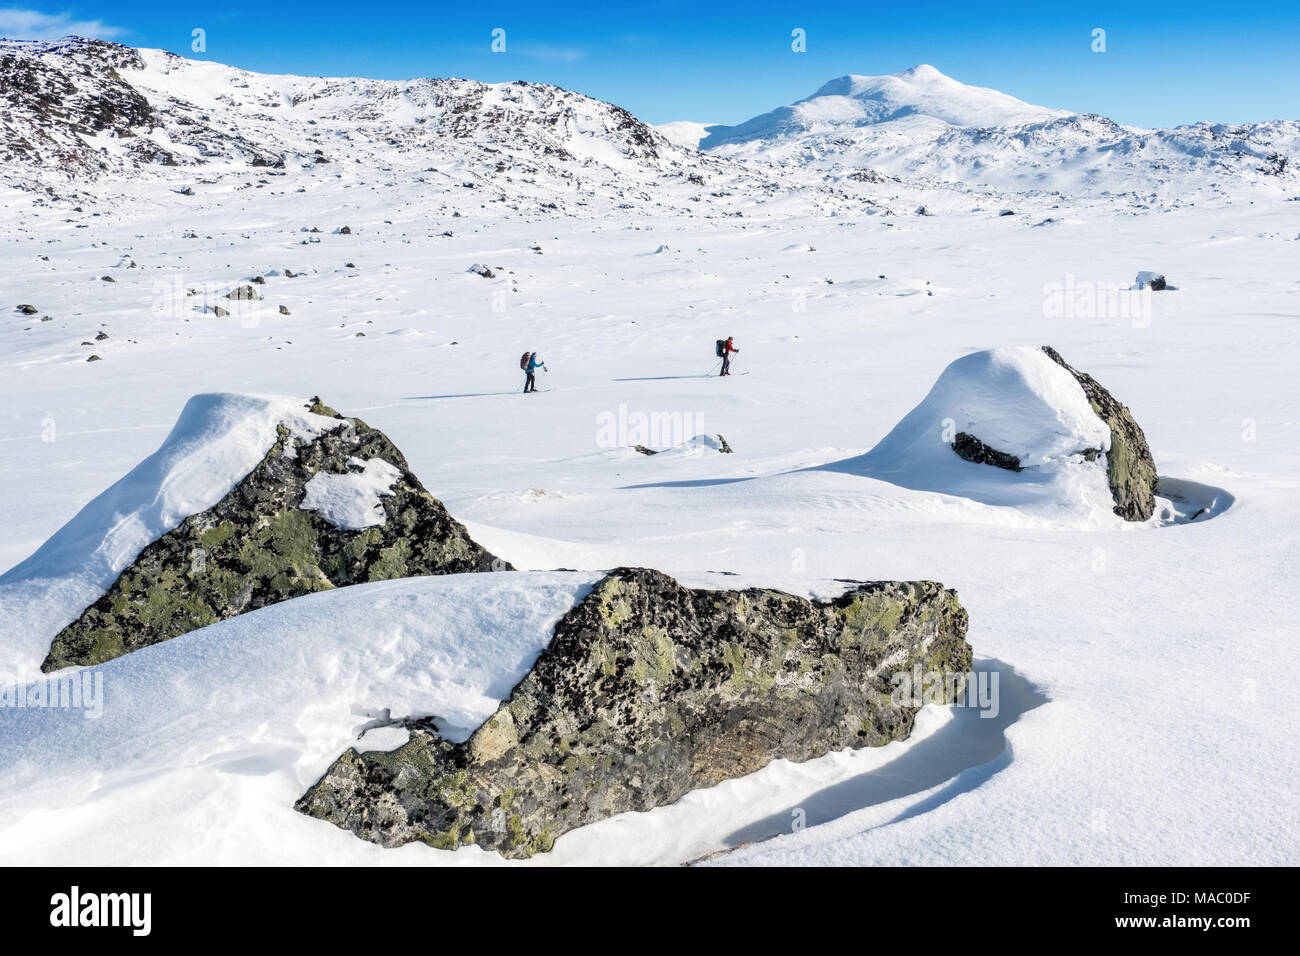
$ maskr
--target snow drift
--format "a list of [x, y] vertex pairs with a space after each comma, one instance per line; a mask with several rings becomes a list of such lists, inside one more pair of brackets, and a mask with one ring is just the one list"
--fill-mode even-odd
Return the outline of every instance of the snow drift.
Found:
[[[358, 741], [360, 727], [388, 712], [395, 718], [428, 718], [449, 740], [462, 740], [495, 710], [549, 641], [554, 623], [587, 593], [596, 575], [577, 573], [449, 575], [373, 583], [311, 595], [226, 621], [80, 672], [101, 675], [108, 700], [97, 718], [75, 708], [6, 708], [0, 730], [0, 849], [0, 859], [68, 858], [113, 831], [103, 858], [117, 864], [166, 859], [174, 862], [327, 859], [334, 845], [360, 841], [305, 820], [291, 810], [294, 799], [348, 746], [393, 748], [407, 737], [399, 727], [369, 731]], [[33, 827], [33, 815], [47, 815], [46, 823]], [[85, 825], [100, 836], [87, 842]]]

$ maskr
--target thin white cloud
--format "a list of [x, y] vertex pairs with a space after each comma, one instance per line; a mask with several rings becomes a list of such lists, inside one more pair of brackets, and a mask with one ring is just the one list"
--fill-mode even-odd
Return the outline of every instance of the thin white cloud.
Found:
[[123, 34], [124, 30], [97, 19], [89, 20], [76, 19], [72, 13], [50, 14], [30, 9], [14, 8], [0, 8], [0, 36], [12, 39], [51, 40], [71, 35], [102, 39], [113, 39]]
[[568, 48], [542, 44], [528, 44], [515, 47], [509, 47], [507, 52], [512, 52], [522, 56], [545, 62], [568, 64], [574, 63], [584, 58], [586, 54], [585, 50], [578, 48]]

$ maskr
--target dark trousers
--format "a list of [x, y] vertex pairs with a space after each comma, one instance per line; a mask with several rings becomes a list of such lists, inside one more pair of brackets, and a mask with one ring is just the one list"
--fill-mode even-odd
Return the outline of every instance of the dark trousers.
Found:
[[730, 353], [725, 353], [724, 351], [721, 373], [720, 371], [720, 375], [728, 375], [730, 366]]
[[533, 371], [528, 371], [524, 388], [524, 392], [536, 391], [535, 374]]

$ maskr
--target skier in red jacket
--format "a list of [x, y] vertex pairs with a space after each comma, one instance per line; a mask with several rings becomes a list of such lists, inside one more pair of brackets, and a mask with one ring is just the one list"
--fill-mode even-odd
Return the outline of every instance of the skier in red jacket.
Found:
[[722, 352], [723, 361], [720, 376], [730, 375], [730, 354], [739, 352], [739, 349], [734, 347], [733, 342], [733, 338], [729, 336], [726, 340]]

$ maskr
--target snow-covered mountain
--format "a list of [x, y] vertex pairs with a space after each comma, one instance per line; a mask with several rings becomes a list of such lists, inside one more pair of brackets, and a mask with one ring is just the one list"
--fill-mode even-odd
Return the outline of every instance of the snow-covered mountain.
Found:
[[841, 134], [847, 129], [865, 127], [902, 119], [914, 119], [922, 126], [990, 127], [1042, 122], [1070, 115], [1066, 112], [1030, 105], [998, 91], [966, 85], [946, 76], [926, 63], [896, 74], [881, 76], [847, 75], [827, 82], [811, 96], [792, 105], [781, 107], [734, 127], [712, 127], [702, 146], [708, 149], [725, 143], [765, 140], [822, 133]]
[[713, 155], [816, 169], [839, 181], [870, 171], [912, 179], [924, 178], [1009, 189], [1056, 190], [1078, 196], [1135, 192], [1166, 201], [1197, 194], [1221, 194], [1245, 187], [1285, 188], [1294, 184], [1293, 156], [1300, 154], [1300, 123], [1285, 120], [1239, 125], [1205, 122], [1169, 129], [1144, 129], [1122, 126], [1102, 116], [1034, 106], [997, 91], [963, 84], [925, 64], [896, 74], [881, 76], [846, 76], [830, 81], [809, 97], [735, 125], [704, 128], [698, 147]]
[[651, 127], [620, 107], [553, 86], [526, 82], [489, 84], [463, 79], [382, 80], [265, 75], [158, 51], [72, 37], [53, 42], [0, 40], [0, 182], [92, 202], [114, 198], [113, 185], [143, 177], [181, 191], [196, 184], [261, 177], [298, 176], [294, 188], [311, 189], [310, 182], [347, 179], [369, 186], [418, 181], [442, 195], [441, 210], [467, 212], [489, 202], [541, 218], [558, 213], [594, 215], [611, 208], [674, 208], [686, 214], [723, 215], [793, 197], [804, 210], [822, 213], [936, 208], [933, 194], [1045, 191], [1083, 199], [1128, 193], [1132, 202], [1164, 204], [1240, 195], [1243, 190], [1285, 191], [1295, 185], [1293, 156], [1300, 153], [1300, 123], [1282, 120], [1238, 126], [1204, 123], [1167, 130], [1126, 128], [1100, 116], [1034, 106], [994, 90], [968, 86], [925, 64], [888, 76], [846, 76], [830, 81], [810, 97], [731, 127], [683, 121]]
[[321, 167], [322, 175], [343, 166], [448, 180], [457, 187], [530, 198], [549, 211], [594, 190], [631, 201], [647, 202], [651, 185], [660, 198], [666, 183], [682, 185], [692, 194], [704, 184], [735, 173], [729, 164], [673, 143], [622, 108], [549, 85], [525, 82], [489, 84], [463, 79], [414, 79], [406, 82], [264, 75], [156, 50], [138, 50], [108, 42], [71, 37], [55, 42], [0, 40], [0, 160], [9, 184], [65, 190], [70, 183], [152, 176], [172, 180], [265, 170], [264, 175]]

